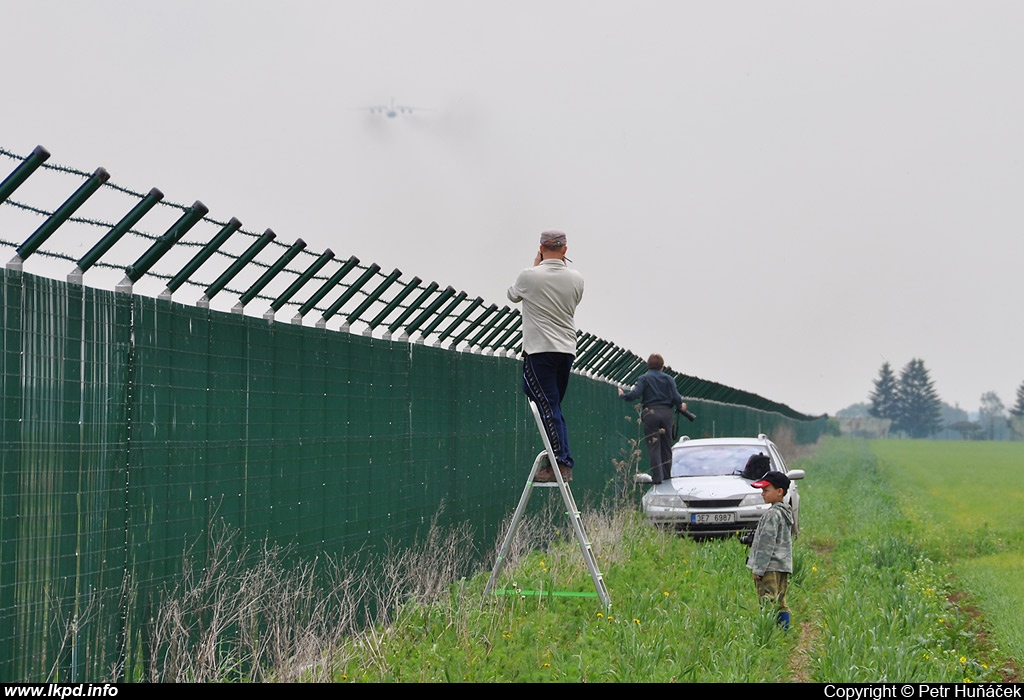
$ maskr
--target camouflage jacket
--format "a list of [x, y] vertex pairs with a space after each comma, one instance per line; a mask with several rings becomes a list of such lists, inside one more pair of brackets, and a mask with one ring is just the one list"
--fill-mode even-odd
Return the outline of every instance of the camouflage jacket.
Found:
[[775, 503], [762, 517], [757, 526], [747, 563], [754, 575], [761, 576], [767, 571], [793, 572], [792, 542], [793, 515], [791, 507], [785, 503]]

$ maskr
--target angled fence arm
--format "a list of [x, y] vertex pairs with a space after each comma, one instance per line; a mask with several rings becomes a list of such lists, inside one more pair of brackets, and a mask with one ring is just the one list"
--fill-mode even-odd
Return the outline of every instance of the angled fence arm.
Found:
[[367, 323], [368, 330], [371, 332], [408, 296], [416, 289], [422, 280], [416, 276], [403, 286], [402, 290], [391, 299], [385, 306], [371, 321]]
[[592, 360], [604, 347], [599, 339], [589, 334], [585, 334], [583, 339], [578, 345], [579, 349], [574, 363], [575, 367], [582, 371], [586, 369]]
[[193, 273], [220, 248], [233, 233], [241, 228], [241, 222], [233, 216], [210, 241], [204, 245], [196, 255], [177, 273], [169, 280], [163, 293], [159, 297], [169, 300], [174, 292], [184, 284]]
[[581, 358], [580, 365], [580, 370], [585, 371], [594, 372], [599, 365], [603, 362], [603, 358], [610, 352], [613, 351], [613, 346], [605, 341], [599, 339], [595, 346], [586, 358]]
[[273, 301], [265, 317], [273, 318], [274, 314], [290, 299], [320, 270], [331, 260], [334, 258], [334, 253], [329, 247], [304, 271], [298, 277], [286, 290]]
[[395, 330], [401, 326], [438, 288], [438, 283], [432, 281], [421, 293], [414, 301], [410, 303], [404, 311], [393, 321], [388, 325], [388, 329], [383, 336], [384, 339], [390, 339]]
[[[371, 292], [367, 296], [353, 311], [348, 314], [346, 321], [342, 326], [341, 330], [348, 331], [352, 323], [356, 321], [401, 275], [401, 271], [396, 268]], [[373, 329], [369, 327], [364, 335], [371, 335]]]
[[164, 256], [190, 229], [208, 213], [208, 208], [198, 200], [182, 214], [179, 218], [161, 237], [157, 239], [143, 255], [134, 263], [125, 268], [125, 279], [117, 285], [116, 290], [130, 293], [133, 284], [142, 278], [160, 258]]
[[508, 342], [510, 338], [518, 331], [521, 325], [521, 313], [517, 310], [513, 310], [512, 314], [513, 318], [513, 322], [509, 328], [502, 333], [494, 342], [494, 352], [498, 352], [499, 350], [503, 350], [507, 353], [511, 353], [513, 349]]
[[592, 374], [599, 376], [603, 376], [603, 371], [621, 354], [621, 349], [617, 344], [609, 343], [606, 350], [602, 353], [592, 365], [590, 369]]
[[[498, 304], [493, 304], [484, 309], [481, 314], [469, 322], [465, 329], [452, 343], [453, 351], [462, 342], [468, 338], [471, 333], [478, 330], [480, 331], [472, 339], [466, 343], [467, 348], [472, 348], [483, 334], [490, 330], [498, 320], [499, 316], [492, 317], [498, 309]], [[490, 318], [490, 320], [480, 330], [480, 326], [484, 318]]]
[[[461, 291], [452, 298], [444, 310], [438, 312], [435, 317], [426, 328], [420, 331], [420, 337], [417, 342], [422, 343], [426, 337], [430, 335], [443, 320], [447, 318], [461, 302], [467, 298], [467, 292]], [[409, 332], [411, 333], [413, 329], [410, 327]], [[418, 317], [417, 322], [421, 321]]]
[[500, 311], [496, 321], [501, 321], [494, 324], [493, 329], [486, 337], [478, 343], [476, 337], [471, 342], [472, 344], [477, 345], [486, 352], [489, 351], [489, 347], [494, 340], [515, 320], [516, 316], [515, 312], [506, 305]]
[[7, 265], [7, 269], [22, 271], [23, 262], [33, 253], [90, 197], [110, 178], [109, 174], [104, 168], [100, 167], [45, 221], [38, 227], [34, 233], [17, 248], [15, 257]]
[[[631, 386], [635, 384], [639, 378], [647, 369], [647, 362], [636, 356], [636, 364], [625, 373], [620, 380], [622, 384]], [[675, 376], [672, 381], [676, 381]]]
[[305, 302], [300, 307], [297, 313], [292, 320], [292, 324], [301, 324], [305, 315], [311, 310], [350, 272], [359, 264], [360, 260], [355, 256], [350, 256], [334, 274]]
[[37, 145], [30, 155], [23, 160], [0, 185], [0, 203], [6, 201], [11, 194], [41, 165], [49, 158], [50, 154], [43, 146]]
[[335, 302], [324, 311], [320, 319], [316, 322], [316, 327], [321, 328], [325, 328], [328, 320], [350, 299], [380, 270], [380, 266], [373, 262], [367, 269]]
[[264, 248], [276, 238], [276, 234], [269, 227], [239, 258], [235, 260], [224, 273], [207, 288], [204, 294], [197, 302], [197, 306], [201, 308], [209, 308], [209, 302], [218, 293]]
[[302, 238], [298, 238], [250, 287], [247, 291], [242, 294], [231, 312], [242, 313], [245, 305], [259, 294], [273, 278], [279, 274], [291, 260], [299, 254], [307, 245]]
[[483, 299], [477, 296], [462, 312], [462, 313], [439, 334], [437, 339], [434, 344], [435, 347], [440, 347], [442, 343], [448, 336], [452, 334], [457, 327], [461, 325], [470, 314], [483, 304]]
[[84, 272], [89, 269], [148, 212], [163, 198], [163, 194], [158, 188], [152, 188], [146, 196], [141, 200], [91, 249], [79, 260], [76, 267], [68, 276], [68, 282], [82, 285]]

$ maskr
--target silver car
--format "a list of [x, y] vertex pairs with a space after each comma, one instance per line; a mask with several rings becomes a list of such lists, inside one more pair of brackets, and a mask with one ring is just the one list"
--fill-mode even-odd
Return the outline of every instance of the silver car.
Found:
[[[683, 437], [674, 445], [671, 478], [651, 487], [642, 497], [642, 507], [650, 522], [656, 525], [700, 536], [724, 536], [747, 532], [755, 528], [761, 516], [769, 507], [763, 500], [761, 492], [750, 485], [761, 476], [747, 467], [748, 463], [766, 465], [768, 469], [785, 473], [793, 481], [784, 501], [792, 506], [794, 518], [793, 535], [798, 533], [800, 499], [796, 481], [805, 477], [804, 470], [789, 470], [775, 444], [762, 434], [754, 438], [729, 438], [691, 439]], [[651, 483], [650, 474], [637, 474], [637, 483]], [[759, 471], [764, 474], [765, 465]]]

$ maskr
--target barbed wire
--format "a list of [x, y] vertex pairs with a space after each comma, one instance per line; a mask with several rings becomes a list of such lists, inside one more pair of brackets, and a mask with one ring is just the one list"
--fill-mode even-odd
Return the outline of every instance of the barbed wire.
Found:
[[[76, 176], [86, 179], [92, 177], [92, 173], [57, 163], [52, 163], [48, 159], [40, 164], [41, 168], [52, 171]], [[118, 184], [112, 180], [108, 180], [101, 187], [142, 200], [147, 194]], [[188, 211], [190, 207], [186, 205], [161, 199], [156, 205], [170, 208], [182, 212]], [[28, 157], [16, 154], [0, 146], [0, 155], [16, 160], [23, 161]], [[206, 215], [200, 220], [219, 227], [224, 227], [228, 222]], [[240, 227], [237, 232], [254, 239], [259, 238], [259, 233]], [[288, 244], [275, 240], [268, 245], [284, 248], [288, 248]], [[133, 233], [156, 240], [157, 236], [133, 230]], [[102, 225], [113, 226], [113, 224], [102, 222], [95, 222]], [[314, 255], [306, 250], [302, 252], [308, 255]], [[87, 220], [79, 220], [84, 222], [91, 223]], [[219, 252], [219, 254], [230, 255], [226, 253]], [[192, 245], [202, 245], [194, 243]]]

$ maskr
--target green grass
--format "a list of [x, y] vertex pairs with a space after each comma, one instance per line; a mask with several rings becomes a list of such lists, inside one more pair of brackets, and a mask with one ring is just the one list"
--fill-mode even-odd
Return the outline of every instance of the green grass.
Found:
[[984, 618], [984, 624], [996, 645], [1002, 652], [1019, 660], [1024, 659], [1024, 633], [1019, 622], [1024, 618], [1024, 563], [1020, 557], [1024, 545], [1024, 443], [996, 442], [910, 441], [872, 441], [871, 450], [879, 456], [882, 473], [899, 494], [903, 510], [920, 523], [922, 544], [947, 562], [955, 575], [954, 586], [970, 596], [967, 603], [977, 606]]
[[[481, 601], [484, 573], [455, 586], [448, 598], [431, 605], [403, 606], [389, 626], [373, 628], [342, 645], [336, 681], [493, 681], [876, 682], [881, 681], [936, 682], [987, 681], [1003, 679], [1006, 660], [959, 604], [950, 549], [935, 546], [941, 537], [937, 524], [906, 508], [902, 488], [888, 488], [889, 462], [883, 468], [865, 443], [834, 440], [812, 457], [797, 464], [809, 474], [802, 484], [802, 537], [796, 541], [789, 598], [794, 624], [788, 634], [775, 627], [773, 612], [760, 610], [745, 562], [747, 549], [734, 540], [696, 542], [653, 530], [633, 513], [607, 515], [587, 525], [614, 604], [609, 614], [594, 599], [525, 595], [494, 596]], [[573, 542], [557, 542], [544, 552], [533, 552], [512, 567], [501, 587], [522, 591], [591, 591], [592, 585]], [[1003, 590], [1004, 599], [1013, 599], [1013, 590]]]
[[[493, 596], [481, 605], [483, 576], [462, 584], [445, 604], [404, 610], [396, 626], [376, 632], [373, 644], [354, 645], [337, 679], [371, 681], [538, 681], [601, 682], [727, 681], [750, 682], [786, 680], [787, 660], [792, 643], [758, 607], [743, 564], [747, 549], [735, 541], [697, 543], [653, 530], [632, 515], [619, 523], [621, 539], [604, 547], [600, 562], [614, 603], [611, 612], [604, 611], [596, 599], [526, 595]], [[520, 562], [504, 587], [522, 591], [594, 591], [577, 549], [563, 542], [543, 553], [532, 553]]]
[[970, 619], [953, 604], [945, 569], [921, 544], [923, 533], [919, 523], [904, 513], [898, 493], [889, 488], [876, 459], [863, 442], [835, 441], [803, 465], [809, 477], [801, 487], [806, 503], [804, 543], [825, 575], [814, 580], [817, 586], [805, 592], [809, 658], [808, 680], [819, 682], [937, 681], [992, 680], [999, 674]]
[[1024, 442], [935, 441], [917, 440], [887, 440], [871, 442], [872, 451], [879, 457], [886, 480], [916, 506], [925, 508], [941, 522], [969, 530], [984, 528], [1018, 537], [1024, 532]]
[[956, 568], [961, 583], [971, 594], [986, 618], [986, 624], [992, 635], [994, 642], [1007, 654], [1019, 660], [1024, 658], [1024, 628], [1020, 625], [1024, 616], [1024, 563], [1019, 550], [981, 557], [963, 563]]

